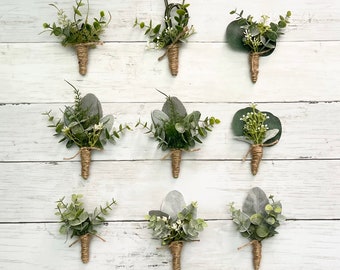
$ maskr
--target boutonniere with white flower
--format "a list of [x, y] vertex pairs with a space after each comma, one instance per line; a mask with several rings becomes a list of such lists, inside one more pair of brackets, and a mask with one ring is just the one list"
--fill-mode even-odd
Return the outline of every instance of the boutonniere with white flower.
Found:
[[107, 141], [114, 144], [124, 130], [130, 130], [130, 128], [127, 124], [123, 125], [121, 123], [117, 129], [113, 127], [114, 119], [113, 115], [109, 115], [103, 116], [102, 106], [99, 100], [94, 94], [90, 93], [82, 97], [80, 91], [67, 81], [67, 83], [73, 87], [75, 96], [73, 106], [65, 106], [63, 113], [63, 118], [56, 121], [51, 111], [44, 113], [52, 124], [48, 126], [55, 129], [56, 135], [62, 136], [62, 139], [58, 142], [66, 142], [66, 147], [69, 148], [75, 145], [80, 148], [77, 154], [80, 154], [81, 160], [81, 174], [84, 179], [88, 179], [91, 159], [91, 150], [102, 150]]
[[197, 217], [197, 203], [193, 202], [186, 206], [183, 195], [175, 189], [167, 194], [161, 206], [160, 210], [154, 210], [150, 211], [146, 218], [149, 222], [147, 227], [153, 231], [153, 235], [156, 239], [160, 239], [163, 246], [168, 246], [173, 257], [173, 270], [179, 270], [181, 265], [181, 253], [184, 242], [192, 241], [196, 241], [199, 234], [207, 225], [203, 219]]
[[282, 132], [282, 128], [280, 119], [269, 112], [262, 112], [257, 109], [255, 103], [249, 106], [236, 112], [233, 118], [232, 123], [232, 129], [235, 135], [235, 139], [249, 143], [251, 146], [248, 152], [244, 158], [244, 161], [250, 152], [252, 158], [251, 163], [251, 171], [253, 175], [256, 175], [258, 171], [259, 165], [263, 155], [263, 147], [267, 147], [275, 145], [278, 143]]

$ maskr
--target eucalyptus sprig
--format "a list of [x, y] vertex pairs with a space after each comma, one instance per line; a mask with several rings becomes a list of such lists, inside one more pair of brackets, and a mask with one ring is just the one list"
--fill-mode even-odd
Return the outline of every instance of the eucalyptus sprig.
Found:
[[164, 18], [164, 22], [155, 25], [151, 19], [148, 24], [135, 18], [134, 27], [138, 27], [141, 29], [146, 29], [144, 33], [148, 38], [148, 48], [157, 49], [161, 49], [166, 48], [166, 53], [157, 60], [162, 60], [166, 54], [168, 55], [170, 71], [173, 76], [176, 76], [178, 72], [178, 66], [179, 44], [187, 41], [188, 38], [196, 32], [193, 26], [188, 27], [190, 15], [189, 15], [188, 8], [191, 4], [186, 4], [184, 0], [180, 3], [168, 3], [168, 0], [164, 0], [165, 7]]
[[148, 220], [148, 228], [152, 230], [153, 237], [161, 240], [161, 245], [168, 245], [173, 255], [173, 269], [180, 269], [180, 262], [181, 250], [184, 242], [191, 241], [197, 241], [200, 232], [202, 232], [207, 225], [203, 219], [197, 217], [197, 203], [193, 202], [186, 206], [183, 195], [179, 191], [173, 190], [167, 194], [161, 206], [160, 210], [151, 210], [145, 219]]
[[[146, 134], [152, 134], [153, 138], [158, 142], [158, 147], [165, 151], [170, 150], [173, 159], [175, 153], [181, 155], [181, 151], [190, 151], [195, 147], [196, 143], [202, 143], [202, 139], [206, 138], [209, 132], [211, 132], [215, 124], [219, 124], [220, 120], [214, 117], [207, 117], [202, 120], [200, 111], [193, 111], [192, 113], [188, 114], [182, 102], [176, 97], [169, 96], [159, 91], [161, 93], [167, 98], [161, 110], [155, 110], [151, 113], [152, 123], [142, 122], [140, 119], [135, 126], [140, 126], [147, 130]], [[179, 163], [174, 165], [173, 172], [174, 177], [177, 178], [179, 171]], [[175, 159], [180, 162], [180, 156], [179, 160]]]
[[233, 220], [242, 236], [250, 240], [250, 243], [253, 247], [254, 261], [254, 269], [256, 270], [260, 268], [262, 241], [266, 239], [274, 236], [278, 233], [277, 229], [286, 218], [282, 215], [282, 205], [280, 201], [274, 201], [274, 196], [270, 195], [268, 199], [262, 188], [256, 187], [250, 190], [243, 205], [242, 210], [235, 208], [234, 203], [230, 203], [230, 212]]
[[56, 215], [60, 217], [60, 221], [62, 224], [59, 229], [59, 232], [62, 234], [70, 235], [71, 238], [75, 236], [80, 237], [77, 241], [70, 245], [71, 246], [75, 243], [79, 241], [81, 242], [81, 256], [83, 263], [87, 263], [89, 260], [89, 244], [91, 235], [99, 237], [95, 228], [96, 227], [103, 224], [106, 221], [104, 216], [108, 215], [111, 210], [113, 205], [116, 205], [116, 202], [113, 198], [111, 202], [106, 202], [104, 207], [100, 206], [95, 208], [93, 212], [89, 212], [85, 211], [83, 203], [80, 199], [84, 196], [81, 194], [72, 194], [70, 203], [66, 203], [64, 197], [56, 201], [57, 205], [56, 209], [57, 209]]
[[275, 145], [279, 140], [281, 136], [282, 130], [280, 119], [269, 112], [262, 112], [256, 109], [256, 104], [251, 104], [250, 107], [245, 108], [238, 111], [235, 114], [232, 121], [232, 128], [235, 135], [235, 139], [249, 143], [251, 147], [249, 151], [252, 157], [251, 168], [253, 175], [257, 174], [258, 168], [263, 155], [263, 147], [267, 147]]
[[[73, 45], [81, 43], [96, 42], [100, 41], [100, 36], [111, 20], [111, 15], [108, 11], [109, 16], [109, 20], [106, 20], [104, 11], [100, 11], [99, 18], [94, 18], [93, 22], [89, 22], [89, 15], [90, 5], [88, 0], [86, 0], [86, 4], [81, 0], [75, 0], [75, 6], [73, 6], [73, 16], [72, 20], [66, 15], [64, 10], [59, 8], [56, 4], [49, 4], [57, 10], [58, 22], [56, 23], [44, 23], [43, 26], [45, 31], [49, 31], [51, 35], [54, 35], [62, 39], [61, 44], [64, 46]], [[84, 14], [82, 9], [86, 5], [86, 9]]]
[[80, 91], [74, 86], [71, 83], [67, 82], [74, 89], [74, 104], [71, 106], [66, 106], [63, 112], [63, 118], [56, 120], [51, 111], [49, 111], [42, 114], [46, 115], [51, 123], [49, 126], [55, 130], [55, 136], [62, 136], [58, 143], [66, 141], [66, 147], [69, 148], [75, 145], [80, 148], [80, 152], [82, 160], [82, 175], [84, 179], [87, 179], [89, 172], [89, 166], [91, 150], [102, 150], [107, 142], [113, 143], [114, 144], [126, 130], [131, 130], [128, 124], [120, 124], [117, 129], [113, 127], [114, 119], [113, 115], [109, 115], [103, 116], [103, 113], [101, 103], [95, 95], [90, 93], [82, 97]]

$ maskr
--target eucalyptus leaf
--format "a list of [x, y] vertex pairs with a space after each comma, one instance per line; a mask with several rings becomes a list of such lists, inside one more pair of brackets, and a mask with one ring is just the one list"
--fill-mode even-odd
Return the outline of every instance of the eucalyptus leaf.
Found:
[[100, 122], [104, 124], [104, 126], [109, 132], [111, 131], [113, 127], [114, 119], [113, 115], [108, 115], [104, 116], [104, 117], [100, 119]]
[[262, 189], [258, 187], [253, 187], [248, 193], [243, 205], [242, 210], [245, 213], [249, 216], [259, 213], [263, 215], [265, 214], [265, 207], [269, 202], [269, 201], [265, 193]]
[[226, 38], [227, 42], [232, 49], [239, 51], [243, 51], [250, 52], [249, 47], [245, 46], [242, 40], [244, 31], [241, 27], [241, 26], [246, 24], [247, 23], [243, 20], [235, 20], [228, 24], [226, 31]]
[[[254, 110], [250, 107], [246, 107], [246, 108], [241, 109], [236, 112], [233, 117], [231, 125], [232, 129], [233, 132], [235, 136], [243, 136], [243, 132], [244, 122], [239, 119], [243, 117], [241, 116], [248, 114], [246, 113], [251, 112]], [[255, 111], [258, 111], [256, 108]]]
[[176, 97], [171, 97], [169, 96], [164, 104], [162, 108], [162, 111], [169, 116], [170, 119], [176, 119], [179, 117], [180, 117], [184, 118], [187, 114], [186, 110], [182, 102]]
[[186, 130], [183, 124], [181, 123], [177, 123], [175, 124], [175, 128], [180, 134], [181, 132], [181, 134], [185, 132]]
[[152, 111], [151, 115], [152, 121], [154, 124], [155, 125], [159, 125], [163, 126], [164, 122], [170, 121], [169, 120], [169, 116], [162, 111], [160, 110], [156, 110]]
[[83, 110], [87, 111], [87, 115], [91, 117], [94, 116], [98, 116], [99, 119], [103, 117], [102, 107], [100, 102], [97, 97], [93, 94], [92, 93], [88, 93], [82, 98], [80, 102], [80, 106]]
[[173, 190], [167, 194], [162, 203], [160, 210], [165, 213], [169, 215], [173, 220], [176, 220], [177, 218], [177, 214], [179, 213], [186, 207], [183, 195], [179, 192], [175, 190]]

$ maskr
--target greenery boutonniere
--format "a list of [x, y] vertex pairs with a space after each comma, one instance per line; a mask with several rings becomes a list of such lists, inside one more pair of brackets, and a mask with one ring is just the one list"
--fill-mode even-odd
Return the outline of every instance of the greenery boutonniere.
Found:
[[79, 239], [78, 239], [70, 245], [70, 247], [79, 241], [80, 241], [81, 245], [81, 258], [83, 263], [89, 263], [89, 247], [91, 236], [95, 236], [99, 238], [104, 241], [106, 241], [97, 235], [96, 236], [97, 231], [93, 228], [103, 224], [105, 220], [104, 215], [107, 215], [112, 208], [111, 207], [117, 203], [114, 199], [109, 203], [107, 202], [105, 207], [100, 206], [100, 207], [94, 209], [93, 213], [89, 213], [85, 210], [83, 206], [83, 202], [80, 200], [83, 196], [80, 194], [72, 194], [70, 203], [65, 203], [64, 201], [65, 197], [64, 197], [57, 201], [57, 210], [58, 210], [55, 214], [59, 216], [62, 224], [60, 227], [59, 232], [62, 234], [71, 234], [71, 238], [76, 235]]
[[158, 147], [165, 151], [169, 149], [172, 160], [172, 172], [174, 178], [178, 178], [179, 174], [182, 151], [189, 151], [195, 146], [196, 142], [202, 143], [201, 139], [205, 138], [210, 130], [211, 131], [215, 124], [220, 123], [220, 120], [213, 117], [207, 117], [203, 120], [201, 120], [201, 114], [198, 110], [188, 114], [182, 102], [176, 97], [167, 96], [167, 95], [161, 92], [166, 96], [166, 100], [161, 110], [155, 110], [151, 113], [152, 123], [149, 125], [140, 121], [136, 125], [136, 127], [140, 125], [144, 128], [148, 130], [147, 133], [151, 133], [155, 140], [159, 142]]
[[63, 112], [63, 119], [55, 120], [51, 113], [51, 111], [44, 113], [52, 124], [48, 126], [55, 129], [56, 135], [60, 135], [64, 137], [58, 142], [66, 141], [66, 147], [69, 148], [74, 145], [78, 146], [81, 150], [76, 154], [80, 154], [82, 167], [81, 174], [84, 179], [88, 179], [91, 159], [91, 150], [103, 150], [105, 142], [115, 143], [116, 139], [120, 138], [120, 134], [126, 129], [130, 130], [130, 126], [120, 124], [118, 129], [113, 128], [114, 119], [113, 115], [107, 115], [103, 117], [102, 107], [100, 102], [95, 95], [90, 93], [82, 97], [80, 91], [68, 82], [66, 82], [74, 88], [75, 97], [73, 106], [66, 106]]
[[262, 241], [273, 236], [278, 233], [276, 230], [280, 225], [281, 222], [285, 220], [285, 217], [281, 214], [282, 210], [282, 204], [278, 201], [274, 201], [272, 196], [267, 197], [263, 190], [258, 187], [255, 187], [250, 190], [243, 204], [242, 211], [235, 208], [233, 203], [230, 204], [230, 210], [233, 222], [237, 225], [237, 229], [241, 234], [243, 236], [251, 240], [247, 245], [251, 244], [253, 248], [253, 262], [255, 270], [259, 270], [262, 254]]
[[262, 15], [262, 20], [259, 22], [255, 21], [251, 15], [243, 18], [243, 10], [238, 14], [236, 9], [230, 12], [230, 14], [237, 14], [237, 19], [229, 24], [227, 28], [227, 38], [228, 42], [233, 48], [249, 51], [249, 59], [251, 76], [252, 82], [256, 83], [259, 71], [259, 56], [266, 56], [271, 54], [275, 48], [277, 39], [283, 34], [283, 30], [289, 22], [291, 12], [288, 10], [285, 17], [280, 15], [278, 23], [272, 22], [268, 22], [269, 17], [266, 15]]
[[252, 104], [251, 106], [240, 110], [236, 112], [233, 118], [232, 123], [232, 129], [235, 135], [235, 139], [243, 141], [251, 144], [250, 149], [244, 158], [245, 159], [250, 151], [252, 157], [251, 166], [251, 170], [253, 175], [257, 175], [259, 164], [263, 155], [263, 147], [267, 146], [272, 146], [276, 144], [279, 140], [281, 136], [282, 130], [280, 119], [275, 116], [269, 112], [262, 112], [256, 109], [256, 105]]
[[108, 21], [106, 21], [104, 11], [100, 11], [100, 18], [94, 18], [92, 23], [90, 23], [88, 18], [89, 14], [89, 0], [86, 0], [86, 6], [87, 6], [86, 14], [83, 18], [82, 8], [85, 4], [83, 0], [75, 0], [76, 4], [73, 8], [73, 20], [69, 19], [63, 10], [58, 8], [55, 4], [49, 4], [57, 9], [58, 23], [44, 23], [43, 26], [46, 31], [50, 31], [51, 35], [54, 35], [62, 39], [61, 44], [64, 46], [74, 46], [77, 52], [79, 67], [79, 74], [85, 75], [87, 71], [88, 53], [88, 48], [100, 44], [100, 35], [104, 30], [104, 29], [109, 23], [111, 19], [111, 14], [109, 13], [110, 17]]
[[199, 234], [207, 225], [203, 219], [197, 218], [197, 203], [193, 202], [186, 206], [183, 195], [175, 190], [168, 193], [163, 202], [160, 210], [154, 210], [150, 211], [146, 218], [149, 222], [148, 227], [153, 230], [153, 235], [156, 239], [160, 239], [162, 241], [162, 245], [166, 245], [169, 247], [173, 257], [173, 270], [180, 269], [181, 250], [185, 241], [196, 241]]
[[166, 48], [166, 53], [157, 60], [161, 60], [167, 55], [168, 57], [170, 70], [172, 75], [175, 76], [178, 74], [178, 64], [179, 46], [180, 42], [183, 42], [195, 32], [193, 26], [188, 27], [189, 19], [189, 14], [187, 9], [190, 4], [185, 4], [185, 0], [181, 3], [168, 3], [168, 0], [164, 0], [165, 6], [164, 21], [164, 25], [162, 24], [153, 25], [152, 21], [151, 19], [148, 25], [144, 22], [139, 22], [137, 18], [136, 18], [134, 26], [138, 26], [142, 29], [146, 28], [145, 35], [147, 35], [151, 44], [155, 49], [159, 49]]

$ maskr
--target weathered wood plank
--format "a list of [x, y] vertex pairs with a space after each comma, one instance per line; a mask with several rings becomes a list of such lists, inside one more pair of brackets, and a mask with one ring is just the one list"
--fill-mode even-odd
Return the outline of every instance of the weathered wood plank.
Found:
[[2, 211], [0, 222], [48, 221], [57, 219], [54, 215], [55, 201], [64, 196], [68, 197], [73, 193], [84, 193], [86, 205], [91, 209], [114, 198], [119, 202], [112, 215], [112, 220], [142, 220], [149, 210], [159, 208], [161, 201], [168, 192], [175, 189], [183, 193], [188, 203], [193, 200], [199, 202], [199, 211], [204, 219], [229, 219], [228, 204], [234, 202], [240, 207], [249, 189], [255, 186], [260, 186], [268, 195], [273, 194], [277, 200], [282, 200], [284, 214], [289, 218], [304, 219], [339, 219], [340, 195], [340, 184], [336, 176], [340, 170], [339, 160], [273, 161], [262, 161], [259, 172], [254, 178], [250, 172], [249, 164], [243, 164], [239, 161], [198, 161], [186, 160], [182, 161], [180, 177], [176, 180], [171, 177], [170, 160], [164, 161], [110, 161], [102, 162], [96, 161], [91, 164], [91, 170], [89, 179], [85, 181], [80, 177], [80, 162], [18, 163], [0, 163], [0, 170], [2, 174], [0, 184], [0, 192]]
[[[340, 158], [338, 150], [340, 146], [339, 133], [336, 117], [340, 110], [340, 103], [334, 102], [332, 103], [268, 103], [258, 104], [258, 108], [263, 111], [269, 111], [278, 116], [281, 120], [283, 127], [283, 132], [280, 143], [273, 147], [264, 148], [264, 159], [336, 159]], [[49, 123], [46, 116], [40, 114], [52, 109], [55, 116], [59, 119], [62, 115], [59, 109], [63, 109], [65, 104], [38, 104], [24, 105], [6, 105], [0, 106], [0, 114], [5, 117], [0, 117], [0, 128], [1, 132], [0, 143], [1, 150], [0, 155], [0, 161], [60, 161], [75, 154], [78, 148], [67, 149], [63, 143], [58, 144], [59, 138], [53, 136], [54, 132], [53, 128], [48, 128]], [[201, 111], [203, 117], [214, 116], [221, 120], [221, 124], [217, 125], [204, 141], [202, 145], [197, 143], [196, 147], [202, 149], [196, 152], [184, 154], [183, 159], [202, 159], [241, 160], [249, 148], [248, 144], [234, 140], [230, 126], [233, 115], [236, 111], [250, 104], [218, 103], [185, 103], [189, 112], [196, 110]], [[157, 149], [157, 143], [139, 127], [127, 133], [113, 145], [106, 145], [104, 151], [93, 155], [93, 160], [135, 160], [160, 159], [168, 153]], [[150, 112], [155, 109], [161, 109], [162, 103], [103, 103], [104, 114], [112, 113], [117, 119], [117, 123], [128, 123], [133, 127], [139, 118], [144, 121], [151, 121]], [[163, 98], [161, 94], [154, 91], [153, 95]], [[69, 96], [73, 97], [72, 89], [69, 89]], [[100, 93], [98, 99], [103, 100]]]
[[[237, 1], [223, 1], [215, 0], [207, 2], [202, 0], [188, 1], [191, 5], [189, 9], [191, 18], [190, 22], [195, 28], [197, 32], [190, 40], [190, 42], [225, 42], [225, 31], [228, 23], [236, 18], [228, 13], [237, 7], [239, 11], [244, 8], [245, 15], [252, 14], [258, 21], [263, 13], [270, 16], [275, 22], [280, 14], [285, 15], [287, 10], [291, 10], [293, 14], [285, 36], [280, 40], [289, 41], [340, 40], [340, 15], [339, 2], [335, 0], [320, 1], [316, 0], [302, 0], [298, 2], [291, 0], [284, 1], [279, 4], [263, 0], [257, 1], [246, 0], [241, 3]], [[3, 1], [0, 13], [0, 24], [2, 31], [0, 42], [58, 42], [57, 37], [49, 37], [48, 33], [39, 35], [43, 30], [42, 26], [44, 22], [52, 23], [57, 21], [56, 10], [49, 6], [49, 2], [40, 0], [24, 1], [17, 0], [8, 2]], [[91, 1], [91, 8], [90, 17], [98, 17], [100, 10], [109, 11], [112, 15], [112, 21], [103, 36], [103, 41], [145, 41], [144, 32], [132, 27], [136, 17], [146, 21], [152, 19], [156, 22], [161, 22], [164, 11], [164, 5], [163, 1], [138, 0], [140, 1], [106, 2], [99, 2]], [[53, 1], [61, 8], [65, 10], [66, 14], [71, 15], [73, 1]]]
[[[0, 44], [0, 78], [2, 78], [2, 88], [0, 94], [0, 101], [4, 103], [33, 102], [58, 102], [71, 101], [70, 88], [64, 81], [66, 79], [84, 91], [92, 91], [101, 96], [105, 102], [130, 102], [161, 101], [163, 97], [155, 93], [155, 88], [180, 96], [184, 101], [197, 102], [248, 102], [259, 100], [268, 102], [277, 101], [316, 101], [320, 100], [329, 101], [340, 100], [340, 79], [338, 75], [340, 71], [339, 58], [333, 57], [338, 54], [339, 42], [305, 42], [301, 43], [283, 43], [273, 55], [260, 60], [260, 72], [258, 82], [254, 85], [250, 80], [248, 60], [247, 54], [231, 51], [223, 44], [188, 44], [183, 47], [180, 53], [180, 68], [179, 75], [175, 78], [171, 77], [166, 59], [160, 62], [156, 61], [161, 52], [145, 51], [143, 44], [119, 43], [105, 44], [90, 52], [88, 74], [83, 78], [78, 72], [78, 65], [74, 51], [70, 48], [63, 48], [57, 44]], [[204, 58], [199, 57], [204, 50]]]
[[[290, 221], [283, 224], [279, 229], [279, 234], [274, 238], [263, 241], [263, 255], [261, 269], [265, 270], [272, 269], [280, 270], [293, 269], [317, 270], [326, 268], [336, 269], [340, 262], [337, 250], [340, 234], [338, 229], [340, 221], [302, 221], [296, 222]], [[37, 270], [42, 269], [75, 269], [84, 267], [80, 260], [80, 246], [76, 245], [70, 248], [65, 242], [65, 237], [58, 233], [57, 224], [1, 224], [0, 237], [2, 241], [0, 248], [0, 263], [2, 269], [22, 269], [33, 268]], [[171, 256], [167, 248], [159, 248], [160, 241], [151, 239], [151, 234], [145, 222], [127, 223], [116, 222], [101, 228], [100, 235], [107, 241], [104, 243], [98, 239], [92, 239], [90, 251], [90, 261], [87, 267], [94, 267], [102, 269], [171, 269]], [[208, 227], [200, 234], [200, 242], [185, 243], [182, 254], [182, 269], [232, 269], [237, 270], [252, 269], [251, 260], [251, 249], [247, 247], [239, 251], [236, 248], [246, 243], [246, 239], [240, 237], [231, 221], [208, 221]]]

